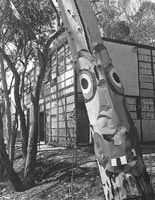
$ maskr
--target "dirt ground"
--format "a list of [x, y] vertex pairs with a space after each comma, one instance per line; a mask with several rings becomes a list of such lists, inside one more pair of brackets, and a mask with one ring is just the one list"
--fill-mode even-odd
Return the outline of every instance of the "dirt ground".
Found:
[[[91, 200], [99, 200], [103, 199], [103, 191], [101, 181], [99, 174], [98, 168], [95, 157], [93, 152], [86, 148], [82, 149], [74, 149], [54, 148], [43, 145], [39, 150], [37, 157], [36, 180], [36, 186], [24, 192], [15, 192], [9, 180], [0, 183], [0, 200], [4, 200], [8, 199], [15, 200], [82, 200], [86, 199]], [[147, 169], [147, 170], [150, 175], [152, 184], [155, 192], [155, 154], [147, 150], [147, 152], [144, 152], [144, 159]], [[14, 165], [16, 171], [22, 178], [23, 170], [23, 164], [21, 156], [21, 151], [19, 147], [17, 147]]]

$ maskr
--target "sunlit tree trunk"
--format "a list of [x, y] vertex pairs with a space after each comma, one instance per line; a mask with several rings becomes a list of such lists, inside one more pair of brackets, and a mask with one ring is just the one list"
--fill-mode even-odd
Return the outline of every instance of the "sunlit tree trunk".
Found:
[[3, 136], [3, 123], [2, 119], [3, 115], [3, 104], [4, 103], [0, 102], [0, 161], [5, 169], [11, 182], [13, 185], [16, 191], [24, 191], [24, 188], [22, 183], [18, 175], [14, 170], [12, 165], [9, 159], [9, 157], [6, 151], [6, 149]]
[[4, 96], [6, 101], [6, 109], [7, 123], [7, 127], [8, 147], [9, 157], [10, 161], [12, 164], [13, 166], [14, 152], [14, 146], [15, 144], [13, 140], [14, 136], [14, 132], [12, 131], [12, 127], [11, 112], [10, 108], [11, 104], [9, 96], [8, 88], [6, 80], [6, 76], [5, 71], [3, 60], [1, 54], [0, 56], [0, 60], [1, 70], [2, 80], [4, 92]]
[[3, 58], [7, 63], [8, 66], [12, 72], [14, 76], [14, 94], [15, 102], [18, 114], [19, 114], [20, 118], [21, 127], [22, 137], [22, 154], [24, 159], [26, 159], [27, 154], [27, 150], [28, 136], [26, 122], [24, 112], [21, 105], [21, 100], [19, 92], [20, 80], [20, 74], [19, 76], [17, 69], [16, 71], [15, 65], [10, 59], [9, 57], [4, 50], [0, 46], [0, 51]]
[[18, 120], [18, 115], [16, 111], [15, 113], [15, 118], [13, 122], [12, 123], [12, 129], [10, 142], [11, 146], [10, 148], [11, 150], [10, 155], [11, 153], [10, 157], [11, 159], [10, 160], [12, 164], [13, 164], [15, 152], [15, 147], [17, 134]]
[[24, 176], [24, 187], [27, 189], [33, 187], [35, 184], [35, 175], [36, 159], [37, 149], [38, 131], [38, 105], [31, 103], [30, 110], [30, 124], [29, 135], [27, 151], [27, 156], [25, 165]]

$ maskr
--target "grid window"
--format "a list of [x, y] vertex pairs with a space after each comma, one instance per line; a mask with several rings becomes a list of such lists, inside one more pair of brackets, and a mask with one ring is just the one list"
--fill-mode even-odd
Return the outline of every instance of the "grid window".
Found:
[[154, 119], [154, 99], [148, 98], [141, 98], [141, 105], [142, 119]]
[[137, 119], [137, 113], [136, 102], [136, 98], [130, 97], [126, 97], [127, 106], [130, 113], [132, 119]]
[[73, 128], [74, 126], [70, 117], [70, 115], [72, 112], [75, 106], [73, 95], [69, 96], [74, 92], [74, 85], [73, 87], [74, 79], [74, 73], [71, 53], [68, 44], [63, 46], [62, 46], [56, 53], [51, 56], [51, 71], [50, 75], [51, 79], [50, 81], [51, 85], [51, 96], [52, 100], [54, 99], [56, 100], [51, 102], [51, 137], [54, 141], [54, 138], [60, 142], [62, 138], [67, 139], [69, 139], [68, 138], [70, 134], [69, 133], [73, 132]]

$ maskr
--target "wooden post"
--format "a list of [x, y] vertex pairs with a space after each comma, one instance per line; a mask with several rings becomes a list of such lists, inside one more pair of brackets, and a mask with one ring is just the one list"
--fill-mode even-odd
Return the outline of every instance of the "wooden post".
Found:
[[123, 86], [116, 71], [113, 66], [107, 50], [103, 43], [96, 20], [93, 13], [89, 0], [58, 0], [58, 4], [60, 8], [63, 20], [65, 25], [69, 43], [74, 61], [76, 64], [76, 68], [82, 92], [84, 97], [90, 123], [93, 131], [94, 141], [94, 147], [103, 186], [105, 200], [117, 200], [138, 199], [151, 200], [155, 199], [148, 175], [145, 168], [140, 151], [137, 131], [133, 124], [126, 106]]

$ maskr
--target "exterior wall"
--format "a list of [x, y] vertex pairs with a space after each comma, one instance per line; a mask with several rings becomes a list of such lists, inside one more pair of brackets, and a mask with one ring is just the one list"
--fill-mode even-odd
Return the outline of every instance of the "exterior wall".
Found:
[[65, 43], [51, 55], [48, 69], [45, 78], [45, 82], [43, 86], [41, 99], [40, 100], [40, 111], [44, 111], [45, 131], [45, 141], [49, 143], [55, 142], [63, 145], [68, 142], [69, 143], [74, 143], [75, 141], [75, 89], [74, 70], [72, 62], [71, 53], [69, 50], [68, 44]]
[[[124, 86], [124, 91], [126, 98], [127, 106], [133, 121], [138, 130], [140, 142], [155, 141], [155, 131], [154, 133], [155, 127], [155, 99], [154, 95], [155, 89], [155, 48], [151, 47], [134, 44], [129, 44], [121, 43], [114, 41], [109, 40], [103, 42], [107, 48], [112, 59], [113, 63], [119, 74], [121, 80]], [[80, 93], [80, 88], [78, 85], [78, 93]]]
[[154, 133], [155, 127], [155, 109], [154, 111], [155, 105], [155, 95], [154, 97], [155, 91], [155, 50], [152, 49], [138, 48], [138, 60], [139, 76], [140, 98], [139, 103], [140, 109], [139, 109], [141, 116], [140, 115], [141, 122], [141, 126], [142, 140], [145, 141], [155, 141], [155, 131]]
[[112, 59], [112, 61], [114, 66], [117, 70], [122, 83], [123, 83], [124, 89], [124, 93], [126, 97], [127, 106], [133, 121], [135, 125], [138, 130], [139, 136], [140, 141], [141, 139], [141, 119], [139, 109], [138, 111], [139, 105], [139, 93], [140, 95], [139, 88], [139, 81], [138, 72], [139, 74], [138, 65], [137, 54], [138, 48], [134, 45], [130, 45], [117, 43], [109, 41], [105, 41], [104, 43], [107, 48]]
[[[67, 41], [62, 44], [58, 46], [60, 47], [50, 55], [49, 64], [46, 74], [40, 97], [40, 139], [48, 143], [52, 143], [55, 142], [63, 145], [69, 143], [87, 144], [92, 141], [89, 129], [89, 122], [83, 98], [81, 90], [78, 82], [76, 73], [75, 72], [71, 54]], [[155, 104], [154, 90], [155, 84], [155, 48], [151, 47], [134, 44], [130, 44], [109, 40], [105, 40], [105, 45], [108, 49], [109, 53], [116, 68], [120, 76], [120, 78], [124, 86], [126, 99], [129, 111], [136, 127], [137, 127], [139, 133], [139, 137], [142, 142], [155, 140], [155, 110], [154, 112]], [[37, 69], [33, 69], [30, 73], [25, 85], [25, 91], [24, 102], [29, 111], [30, 99], [29, 91], [31, 86], [32, 90], [35, 83], [35, 78], [37, 73]], [[31, 120], [28, 117], [27, 121]]]
[[121, 43], [109, 40], [105, 42], [113, 61], [113, 63], [118, 71], [119, 74], [125, 88], [125, 93], [129, 111], [137, 129], [138, 129], [140, 141], [144, 142], [149, 141], [155, 141], [155, 109], [154, 111], [155, 105], [155, 96], [154, 98], [155, 90], [155, 48], [142, 45]]

